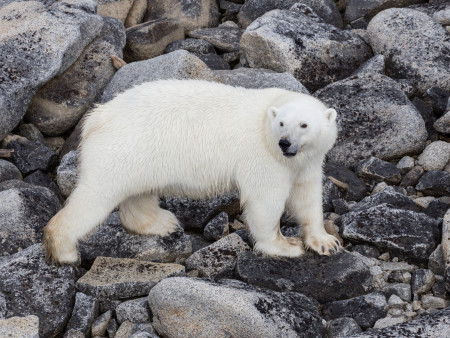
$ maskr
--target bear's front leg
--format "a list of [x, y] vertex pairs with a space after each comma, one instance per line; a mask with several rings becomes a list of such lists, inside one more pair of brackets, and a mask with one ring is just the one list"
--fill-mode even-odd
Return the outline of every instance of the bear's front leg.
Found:
[[245, 198], [245, 192], [241, 191], [241, 196], [244, 195], [244, 216], [254, 242], [254, 250], [270, 256], [297, 257], [304, 254], [303, 244], [300, 238], [289, 238], [282, 235], [280, 231], [280, 218], [285, 208], [285, 204], [289, 194], [289, 186], [283, 187], [281, 183], [272, 187], [264, 187], [263, 191], [256, 191], [257, 184], [252, 186], [252, 192], [249, 196], [249, 198]]
[[320, 172], [307, 179], [299, 180], [293, 186], [288, 203], [288, 208], [290, 213], [302, 226], [302, 235], [304, 239], [304, 244], [306, 248], [311, 249], [322, 255], [330, 255], [336, 253], [341, 247], [337, 238], [327, 233], [324, 227], [323, 222], [322, 193], [322, 173]]

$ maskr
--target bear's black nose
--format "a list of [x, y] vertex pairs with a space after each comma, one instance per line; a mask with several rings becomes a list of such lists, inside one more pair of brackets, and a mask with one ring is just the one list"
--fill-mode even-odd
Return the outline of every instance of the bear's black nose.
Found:
[[282, 139], [279, 141], [279, 145], [282, 151], [285, 152], [286, 152], [291, 145], [291, 143], [286, 139]]

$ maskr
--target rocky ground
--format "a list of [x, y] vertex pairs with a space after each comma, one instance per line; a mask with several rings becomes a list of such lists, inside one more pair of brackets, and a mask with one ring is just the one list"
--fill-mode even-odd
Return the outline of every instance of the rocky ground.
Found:
[[[1, 337], [346, 337], [447, 337], [450, 330], [450, 103], [450, 4], [444, 0], [325, 0], [97, 0], [7, 0], [0, 3], [0, 327]], [[252, 244], [242, 220], [237, 192], [202, 202], [170, 197], [161, 200], [161, 205], [175, 213], [185, 228], [168, 238], [137, 236], [123, 230], [115, 211], [97, 231], [80, 245], [81, 265], [56, 267], [46, 264], [41, 246], [42, 229], [63, 204], [76, 183], [76, 150], [79, 140], [80, 120], [93, 103], [109, 101], [117, 93], [142, 82], [168, 78], [209, 80], [249, 88], [279, 87], [314, 95], [338, 110], [339, 138], [324, 167], [324, 213], [327, 231], [338, 237], [346, 250], [328, 258], [311, 253], [297, 259], [264, 258], [252, 252]], [[282, 230], [286, 236], [299, 236], [302, 228], [283, 217]], [[109, 55], [120, 57], [114, 68]]]

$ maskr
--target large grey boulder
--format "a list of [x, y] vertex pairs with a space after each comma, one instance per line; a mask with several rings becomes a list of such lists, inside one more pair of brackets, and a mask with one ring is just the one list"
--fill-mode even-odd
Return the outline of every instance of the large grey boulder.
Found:
[[406, 210], [398, 209], [389, 204], [384, 203], [379, 205], [353, 212], [352, 211], [342, 216], [336, 221], [336, 225], [340, 228], [340, 233], [343, 238], [355, 243], [368, 243], [374, 245], [382, 251], [388, 251], [395, 256], [407, 259], [411, 261], [426, 264], [429, 256], [437, 246], [439, 239], [439, 228], [436, 220], [422, 213]]
[[55, 76], [63, 73], [79, 56], [85, 48], [101, 30], [102, 24], [102, 18], [95, 14], [96, 1], [90, 0], [67, 0], [61, 1], [49, 0], [44, 2], [32, 1], [8, 2], [0, 8], [0, 24], [2, 28], [2, 33], [0, 37], [0, 57], [2, 64], [0, 71], [0, 139], [4, 138], [7, 133], [14, 129], [24, 115], [29, 104], [35, 92], [44, 84]]
[[326, 23], [307, 7], [295, 8], [291, 10], [273, 10], [256, 19], [246, 30], [242, 36], [240, 43], [244, 56], [251, 68], [266, 68], [281, 72], [288, 72], [292, 74], [310, 90], [314, 91], [328, 84], [346, 77], [352, 73], [363, 63], [372, 56], [371, 50], [361, 37], [351, 31], [342, 31], [333, 26]]
[[315, 93], [316, 97], [337, 110], [338, 114], [337, 119], [340, 132], [336, 144], [328, 154], [329, 160], [349, 167], [354, 166], [360, 162], [373, 156], [386, 160], [402, 156], [409, 153], [419, 152], [424, 148], [427, 135], [424, 122], [420, 114], [402, 91], [399, 84], [386, 76], [379, 74], [360, 74], [331, 84]]
[[323, 303], [359, 296], [370, 292], [373, 288], [373, 279], [369, 267], [361, 255], [354, 253], [340, 252], [332, 256], [320, 256], [316, 254], [307, 254], [295, 259], [285, 259], [260, 257], [252, 252], [239, 253], [236, 271], [237, 276], [248, 283], [280, 291], [291, 291], [300, 292]]
[[223, 280], [219, 283], [190, 278], [169, 278], [162, 281], [151, 290], [148, 299], [153, 315], [153, 325], [160, 335], [168, 337], [321, 337], [324, 333], [324, 328], [319, 314], [317, 302], [301, 294], [292, 292], [281, 293], [251, 286], [245, 283], [233, 280]]
[[197, 57], [184, 50], [176, 50], [176, 51], [147, 60], [130, 63], [119, 69], [106, 87], [100, 101], [104, 103], [111, 100], [116, 95], [125, 90], [145, 82], [166, 79], [192, 79], [213, 80], [215, 77], [211, 69]]
[[399, 79], [406, 79], [415, 84], [420, 93], [424, 93], [431, 87], [439, 87], [446, 90], [450, 90], [450, 58], [446, 55], [450, 47], [450, 37], [444, 28], [430, 17], [424, 13], [411, 9], [402, 8], [402, 9], [393, 8], [380, 12], [370, 22], [367, 29], [372, 47], [375, 53], [384, 55], [386, 62], [386, 71], [389, 76]]
[[288, 9], [297, 2], [308, 6], [320, 17], [326, 22], [335, 26], [338, 28], [343, 28], [343, 23], [339, 11], [334, 1], [330, 0], [263, 0], [247, 0], [241, 8], [238, 15], [239, 24], [244, 28], [250, 25], [253, 21], [267, 12], [276, 9]]
[[143, 22], [166, 17], [164, 18], [177, 19], [186, 32], [192, 30], [200, 28], [217, 26], [219, 22], [219, 12], [216, 0], [153, 0], [148, 3], [147, 11]]
[[29, 185], [31, 186], [24, 188], [14, 188], [6, 190], [0, 192], [0, 256], [4, 256], [13, 254], [30, 246], [41, 241], [43, 228], [51, 218], [60, 209], [60, 204], [57, 197], [47, 188]]
[[275, 87], [298, 92], [309, 94], [308, 90], [292, 75], [288, 72], [278, 73], [268, 69], [242, 68], [231, 70], [217, 70], [213, 72], [218, 78], [216, 81], [232, 86], [256, 89], [271, 88]]
[[99, 256], [103, 256], [121, 258], [136, 258], [146, 260], [161, 262], [171, 262], [183, 260], [191, 254], [192, 250], [192, 243], [189, 236], [184, 233], [181, 229], [167, 237], [153, 236], [144, 236], [128, 233], [120, 224], [118, 213], [113, 213], [104, 224], [94, 233], [79, 244], [79, 248], [82, 260], [92, 261]]
[[91, 105], [104, 87], [109, 81], [116, 71], [111, 62], [110, 54], [122, 57], [122, 50], [125, 45], [125, 27], [116, 19], [104, 17], [103, 26], [99, 34], [84, 50], [72, 66], [63, 73], [47, 83], [34, 95], [27, 112], [26, 119], [36, 125], [40, 131], [48, 135], [58, 135], [64, 133], [75, 125]]
[[0, 310], [0, 317], [7, 318], [15, 316], [23, 316], [34, 315], [39, 317], [39, 337], [53, 337], [61, 333], [71, 315], [75, 294], [75, 269], [71, 266], [49, 266], [45, 261], [45, 256], [40, 244], [36, 244], [22, 251], [8, 257], [0, 261]]

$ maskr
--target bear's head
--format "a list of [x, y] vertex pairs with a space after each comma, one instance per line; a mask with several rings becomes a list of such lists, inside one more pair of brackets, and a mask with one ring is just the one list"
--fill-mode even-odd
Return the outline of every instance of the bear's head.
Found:
[[294, 100], [277, 107], [273, 106], [268, 109], [268, 115], [273, 135], [278, 143], [279, 149], [285, 157], [293, 157], [298, 153], [302, 151], [320, 148], [324, 152], [330, 150], [334, 143], [337, 135], [336, 118], [337, 114], [334, 109], [328, 108], [319, 101], [311, 97]]

